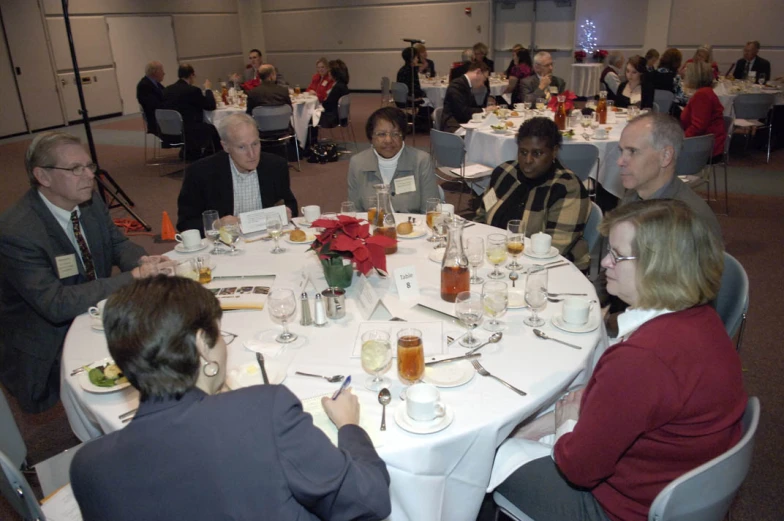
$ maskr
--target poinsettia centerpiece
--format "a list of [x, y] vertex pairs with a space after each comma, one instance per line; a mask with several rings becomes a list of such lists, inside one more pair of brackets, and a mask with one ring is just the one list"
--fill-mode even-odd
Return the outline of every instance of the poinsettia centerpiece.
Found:
[[360, 273], [366, 275], [372, 268], [386, 275], [386, 257], [385, 248], [391, 247], [396, 244], [396, 240], [382, 235], [371, 235], [369, 223], [361, 221], [353, 217], [339, 215], [337, 220], [327, 219], [318, 219], [312, 223], [312, 227], [324, 229], [313, 242], [310, 249], [316, 252], [323, 265], [343, 264], [343, 259], [349, 259]]
[[568, 115], [574, 107], [574, 101], [577, 97], [573, 92], [569, 90], [565, 90], [564, 92], [558, 95], [552, 95], [548, 102], [548, 109], [554, 112], [558, 109], [558, 97], [563, 96], [565, 97], [565, 107]]

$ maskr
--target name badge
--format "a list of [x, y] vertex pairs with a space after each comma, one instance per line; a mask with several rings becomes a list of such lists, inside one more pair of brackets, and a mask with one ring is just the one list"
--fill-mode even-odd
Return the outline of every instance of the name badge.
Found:
[[416, 191], [416, 185], [414, 175], [401, 178], [395, 179], [395, 194], [398, 195]]
[[419, 288], [417, 280], [416, 271], [414, 266], [406, 266], [394, 270], [393, 275], [400, 300], [409, 300], [419, 298], [420, 294]]
[[321, 84], [324, 88], [325, 87], [328, 85], [328, 81], [327, 80], [323, 80]]
[[485, 209], [488, 211], [497, 203], [498, 199], [494, 190], [494, 188], [490, 188], [490, 189], [486, 191], [482, 198]]
[[78, 266], [75, 254], [69, 254], [67, 255], [59, 256], [55, 258], [59, 278], [62, 279], [78, 275]]
[[559, 94], [558, 93], [558, 87], [556, 86], [550, 86], [549, 89], [550, 94], [555, 95]]

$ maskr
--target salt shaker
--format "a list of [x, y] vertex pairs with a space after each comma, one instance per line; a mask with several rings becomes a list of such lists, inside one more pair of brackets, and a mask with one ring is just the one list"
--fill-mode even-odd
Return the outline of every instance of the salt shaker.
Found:
[[303, 326], [309, 326], [313, 324], [313, 321], [309, 302], [307, 292], [302, 292], [301, 297], [301, 317], [300, 324]]
[[315, 296], [314, 305], [314, 322], [317, 327], [323, 327], [327, 322], [326, 311], [324, 303], [321, 294], [317, 293]]

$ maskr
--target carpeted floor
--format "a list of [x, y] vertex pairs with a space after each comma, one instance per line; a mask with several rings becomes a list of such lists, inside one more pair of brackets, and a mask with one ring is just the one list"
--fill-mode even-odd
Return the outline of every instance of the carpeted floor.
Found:
[[[728, 251], [739, 259], [748, 272], [751, 284], [751, 303], [742, 354], [746, 387], [749, 394], [759, 396], [762, 404], [762, 418], [756, 442], [752, 469], [732, 509], [733, 519], [737, 521], [777, 521], [784, 518], [784, 509], [780, 497], [781, 484], [784, 480], [784, 434], [778, 426], [784, 425], [784, 388], [780, 376], [784, 363], [784, 350], [779, 347], [779, 336], [774, 326], [778, 324], [784, 273], [780, 267], [784, 252], [784, 228], [781, 217], [784, 212], [784, 151], [774, 151], [770, 165], [765, 165], [763, 153], [754, 150], [747, 156], [742, 156], [742, 143], [733, 148], [730, 178], [730, 217], [719, 216]], [[136, 204], [136, 212], [154, 228], [150, 234], [133, 238], [151, 253], [163, 253], [172, 249], [174, 243], [158, 241], [162, 212], [166, 211], [176, 222], [176, 201], [182, 178], [182, 172], [170, 174], [177, 168], [144, 167], [140, 116], [98, 122], [93, 126], [100, 165], [107, 170]], [[325, 210], [336, 211], [346, 196], [347, 155], [340, 162], [323, 165], [302, 163], [302, 172], [291, 169], [292, 187], [300, 205], [317, 204]], [[28, 459], [32, 464], [78, 443], [71, 432], [61, 406], [40, 415], [22, 414], [10, 398], [15, 416], [28, 446]], [[31, 139], [20, 137], [0, 142], [0, 159], [5, 166], [5, 175], [0, 177], [0, 211], [6, 211], [28, 188], [22, 157]], [[378, 94], [355, 95], [352, 104], [353, 126], [360, 150], [368, 145], [363, 126], [368, 116], [379, 104]], [[4, 500], [0, 498], [0, 520], [19, 520]], [[418, 134], [415, 145], [426, 150], [429, 146], [429, 136]], [[456, 204], [458, 195], [447, 193], [448, 200]], [[114, 210], [116, 217], [128, 217], [122, 209]], [[68, 130], [78, 134], [82, 130], [77, 126]]]

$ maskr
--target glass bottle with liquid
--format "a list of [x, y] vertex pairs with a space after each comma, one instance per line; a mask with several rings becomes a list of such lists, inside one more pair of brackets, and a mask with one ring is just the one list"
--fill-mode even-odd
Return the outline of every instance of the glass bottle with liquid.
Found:
[[565, 104], [566, 96], [564, 95], [558, 95], [557, 100], [558, 104], [554, 115], [554, 120], [559, 130], [566, 130], [567, 122], [567, 116]]
[[455, 302], [458, 294], [464, 291], [470, 291], [470, 276], [468, 259], [464, 251], [462, 237], [465, 220], [454, 215], [447, 221], [448, 233], [445, 253], [442, 261], [441, 276], [441, 298], [448, 302]]
[[[373, 235], [382, 235], [396, 240], [397, 236], [396, 225], [392, 208], [390, 189], [389, 185], [383, 184], [374, 185], [377, 193], [377, 198], [376, 213], [371, 222], [375, 227]], [[385, 248], [385, 253], [389, 255], [397, 252], [397, 242], [392, 246]]]
[[601, 126], [607, 123], [607, 91], [600, 91], [599, 95], [599, 99], [597, 103], [596, 110], [598, 121]]

